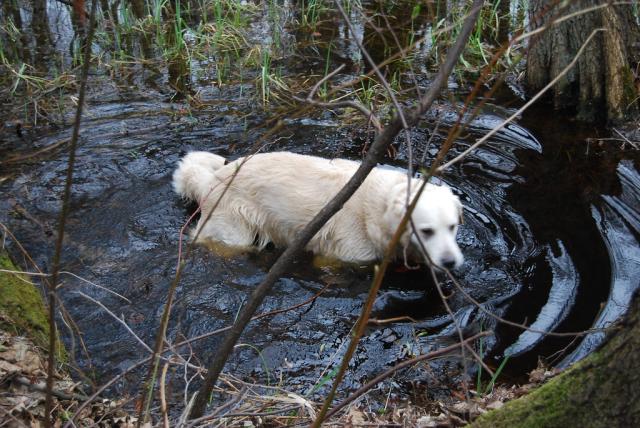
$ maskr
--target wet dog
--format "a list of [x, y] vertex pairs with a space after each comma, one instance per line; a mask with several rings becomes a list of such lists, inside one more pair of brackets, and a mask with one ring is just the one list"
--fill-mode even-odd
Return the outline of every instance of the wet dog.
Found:
[[[257, 154], [227, 163], [223, 157], [207, 152], [190, 152], [182, 159], [173, 175], [173, 187], [180, 196], [199, 202], [202, 213], [195, 231], [199, 240], [212, 240], [233, 247], [256, 247], [261, 250], [270, 242], [281, 247], [287, 246], [306, 225], [351, 177], [359, 166], [358, 162], [337, 159], [333, 160], [284, 152]], [[370, 262], [381, 259], [406, 209], [409, 184], [406, 174], [394, 169], [376, 167], [342, 209], [331, 218], [307, 245], [307, 249], [316, 254], [349, 262]], [[456, 242], [456, 234], [462, 215], [462, 204], [448, 187], [427, 184], [417, 203], [412, 215], [413, 228], [407, 227], [401, 238], [397, 257], [408, 254], [419, 256], [423, 248], [433, 263], [440, 267], [455, 268], [462, 264], [463, 256]], [[419, 179], [411, 179], [411, 198], [420, 185]]]

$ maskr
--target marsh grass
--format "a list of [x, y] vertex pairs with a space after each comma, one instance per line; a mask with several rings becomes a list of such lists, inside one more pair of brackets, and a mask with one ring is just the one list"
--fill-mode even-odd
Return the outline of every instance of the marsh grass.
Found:
[[[164, 84], [163, 74], [171, 74], [169, 81], [172, 89], [187, 91], [192, 82], [220, 87], [231, 84], [254, 85], [254, 95], [264, 111], [274, 104], [292, 105], [291, 96], [310, 90], [310, 75], [326, 75], [336, 68], [336, 59], [344, 56], [345, 36], [335, 33], [333, 22], [339, 17], [325, 0], [306, 0], [292, 5], [273, 0], [257, 3], [238, 0], [145, 0], [146, 15], [140, 19], [135, 17], [130, 2], [107, 3], [112, 7], [102, 11], [93, 56], [97, 74], [126, 79], [127, 86], [134, 82]], [[385, 74], [395, 94], [409, 94], [415, 81], [410, 75], [415, 70], [434, 70], [458, 33], [467, 10], [463, 2], [444, 5], [437, 1], [435, 5], [386, 3], [379, 13], [387, 13], [395, 37], [385, 36], [382, 57], [389, 57], [403, 49], [407, 50], [387, 64]], [[64, 108], [64, 91], [72, 88], [65, 76], [73, 75], [80, 61], [60, 63], [54, 76], [49, 67], [49, 75], [35, 72], [36, 67], [20, 62], [21, 33], [10, 18], [0, 22], [0, 65], [6, 72], [0, 75], [1, 90], [17, 100], [26, 94], [39, 100], [39, 108], [54, 108], [57, 117]], [[467, 79], [488, 63], [495, 50], [491, 43], [503, 23], [498, 1], [486, 5], [456, 72], [459, 80]], [[379, 112], [391, 101], [386, 89], [374, 78], [358, 75], [365, 64], [361, 57], [351, 77], [360, 78], [360, 83], [329, 96], [331, 83], [325, 81], [317, 93], [322, 101], [337, 97], [356, 99], [369, 108], [376, 105]], [[352, 19], [363, 23], [374, 14], [358, 1], [350, 0], [341, 3]], [[305, 77], [295, 68], [295, 58], [301, 55], [308, 59], [315, 54], [323, 58]], [[509, 49], [498, 65], [504, 69], [519, 67], [521, 55], [518, 46]], [[523, 24], [526, 0], [511, 2], [511, 28]], [[23, 120], [34, 120], [33, 108], [21, 109]], [[380, 31], [390, 31], [380, 19]], [[77, 40], [72, 51], [80, 52]], [[298, 43], [291, 47], [292, 35]], [[56, 96], [44, 103], [42, 98]], [[147, 75], [143, 81], [134, 77]], [[176, 75], [182, 75], [180, 85]]]
[[[489, 381], [486, 385], [483, 385], [482, 377], [483, 369], [482, 365], [479, 362], [477, 366], [476, 385], [476, 394], [478, 397], [482, 397], [492, 392], [497, 380], [505, 367], [511, 355], [505, 355], [502, 359], [499, 365], [492, 375]], [[485, 355], [484, 350], [484, 339], [478, 339], [479, 346], [478, 353], [480, 358], [484, 359]]]
[[302, 0], [300, 4], [300, 18], [302, 27], [307, 27], [313, 31], [315, 31], [318, 25], [321, 15], [325, 14], [327, 10], [324, 0]]

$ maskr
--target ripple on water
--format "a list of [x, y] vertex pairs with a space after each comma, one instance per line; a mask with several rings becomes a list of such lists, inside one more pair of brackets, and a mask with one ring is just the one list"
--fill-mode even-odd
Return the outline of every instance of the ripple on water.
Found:
[[[64, 256], [64, 268], [130, 298], [130, 304], [74, 279], [65, 279], [64, 304], [77, 321], [95, 367], [105, 378], [145, 355], [145, 351], [107, 314], [71, 291], [80, 288], [124, 316], [146, 343], [152, 343], [176, 264], [179, 230], [192, 211], [171, 192], [170, 177], [178, 158], [189, 150], [213, 150], [234, 158], [250, 152], [263, 131], [236, 115], [224, 114], [182, 122], [164, 114], [153, 116], [150, 112], [171, 106], [145, 103], [101, 105], [84, 125], [84, 141], [81, 145]], [[459, 241], [467, 261], [456, 275], [463, 289], [490, 310], [538, 329], [557, 328], [570, 331], [568, 323], [584, 306], [585, 278], [591, 276], [576, 249], [586, 242], [602, 243], [609, 257], [588, 269], [611, 271], [611, 283], [602, 284], [608, 297], [603, 310], [588, 321], [596, 327], [607, 326], [623, 313], [640, 276], [638, 195], [640, 180], [632, 162], [623, 161], [616, 167], [621, 190], [586, 205], [555, 177], [559, 184], [534, 195], [532, 186], [548, 158], [537, 138], [522, 125], [512, 124], [442, 178], [464, 201], [465, 225], [460, 229]], [[309, 391], [340, 358], [371, 281], [371, 269], [350, 267], [328, 270], [315, 267], [306, 255], [276, 285], [260, 311], [284, 308], [309, 299], [329, 282], [332, 287], [311, 305], [252, 323], [241, 339], [244, 344], [227, 367], [240, 375], [267, 376], [281, 375], [301, 392]], [[354, 388], [384, 368], [416, 352], [426, 352], [448, 345], [458, 333], [425, 271], [392, 271], [388, 274], [375, 307], [375, 317], [412, 316], [419, 323], [398, 322], [368, 330], [355, 356], [344, 388]], [[178, 290], [169, 333], [171, 340], [198, 335], [228, 325], [278, 254], [273, 250], [224, 257], [199, 246], [192, 251]], [[47, 264], [53, 243], [38, 224], [54, 224], [66, 166], [63, 153], [48, 160], [22, 168], [16, 178], [0, 184], [3, 193], [12, 197], [0, 201], [1, 218], [41, 264]], [[288, 125], [267, 150], [290, 150], [304, 153], [359, 158], [364, 140], [359, 130], [336, 126], [331, 120], [298, 120]], [[449, 280], [442, 282], [458, 325], [470, 331], [497, 327], [497, 339], [486, 342], [484, 350], [498, 355], [548, 355], [560, 348], [545, 348], [545, 338], [537, 333], [506, 330], [468, 301]], [[579, 221], [556, 224], [553, 212], [544, 219], [532, 209], [548, 203], [545, 197], [557, 193], [560, 201], [576, 205], [587, 214]], [[457, 142], [452, 156], [463, 150], [510, 112], [496, 108], [473, 121], [468, 138]], [[414, 131], [415, 158], [432, 159], [436, 152], [425, 147], [430, 135], [424, 129]], [[600, 334], [591, 334], [575, 347], [564, 363], [583, 357], [602, 339]], [[215, 353], [219, 336], [193, 343], [191, 349], [204, 361]], [[431, 372], [419, 370], [408, 375], [428, 378], [456, 364], [435, 362]], [[69, 134], [66, 129], [40, 143], [45, 146]], [[402, 166], [408, 155], [402, 147], [394, 167]], [[29, 213], [30, 218], [16, 214], [16, 203]], [[531, 369], [525, 364], [519, 365], [520, 371]], [[584, 228], [584, 218], [594, 224]]]

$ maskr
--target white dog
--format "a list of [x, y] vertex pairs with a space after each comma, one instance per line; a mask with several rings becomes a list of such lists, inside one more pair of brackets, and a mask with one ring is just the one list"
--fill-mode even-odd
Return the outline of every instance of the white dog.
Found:
[[[284, 152], [257, 154], [228, 163], [220, 156], [206, 152], [190, 152], [183, 158], [173, 176], [173, 185], [176, 192], [186, 198], [199, 202], [202, 212], [196, 231], [199, 240], [211, 239], [233, 247], [246, 247], [254, 245], [261, 249], [271, 242], [280, 247], [290, 244], [294, 238], [351, 177], [359, 166], [358, 162], [343, 160], [333, 160]], [[378, 167], [373, 169], [362, 185], [342, 208], [315, 236], [307, 245], [307, 249], [317, 254], [349, 262], [369, 262], [381, 259], [406, 209], [408, 181], [406, 174], [396, 170]], [[463, 257], [455, 239], [458, 226], [461, 221], [462, 205], [449, 188], [428, 184], [419, 199], [411, 217], [417, 234], [408, 227], [401, 238], [398, 256], [406, 249], [414, 256], [420, 254], [420, 247], [425, 249], [431, 261], [440, 267], [455, 268], [462, 264]], [[411, 179], [412, 194], [419, 188], [420, 180]]]

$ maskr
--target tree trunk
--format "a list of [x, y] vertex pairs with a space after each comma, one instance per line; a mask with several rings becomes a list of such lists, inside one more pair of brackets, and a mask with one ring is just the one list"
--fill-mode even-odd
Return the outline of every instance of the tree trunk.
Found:
[[144, 0], [130, 0], [131, 8], [133, 14], [136, 18], [141, 20], [144, 19], [145, 15], [146, 15], [145, 11], [145, 7]]
[[[32, 22], [32, 30], [35, 37], [37, 57], [46, 58], [50, 52], [51, 48], [51, 38], [47, 10], [47, 0], [33, 0], [32, 3], [33, 7]], [[37, 66], [46, 67], [46, 61], [38, 61]]]
[[602, 118], [612, 121], [630, 120], [638, 113], [637, 92], [632, 71], [636, 67], [640, 58], [638, 47], [640, 35], [631, 4], [611, 5], [576, 16], [566, 21], [553, 25], [558, 18], [606, 3], [602, 0], [578, 0], [571, 2], [549, 2], [545, 0], [532, 0], [529, 11], [530, 21], [533, 28], [549, 27], [540, 36], [532, 38], [527, 59], [526, 75], [528, 88], [532, 91], [540, 90], [566, 67], [589, 36], [595, 29], [604, 28], [590, 43], [573, 69], [555, 85], [553, 95], [555, 108], [576, 107], [579, 119], [587, 120]]
[[640, 355], [640, 294], [637, 294], [621, 327], [600, 350], [530, 394], [507, 404], [499, 410], [484, 415], [471, 425], [476, 428], [489, 427], [493, 428], [508, 427], [627, 427], [640, 426]]

